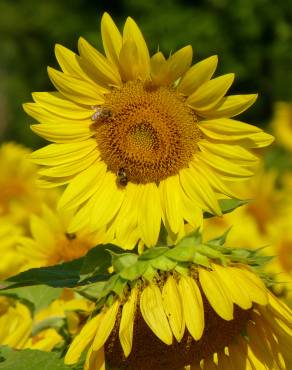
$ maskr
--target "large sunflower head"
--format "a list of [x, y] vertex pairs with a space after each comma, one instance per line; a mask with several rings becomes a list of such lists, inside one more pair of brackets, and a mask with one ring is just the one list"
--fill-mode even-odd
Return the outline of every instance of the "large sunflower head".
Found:
[[286, 369], [283, 355], [288, 355], [291, 342], [290, 332], [292, 327], [292, 319], [290, 310], [271, 294], [258, 274], [263, 259], [257, 253], [246, 250], [224, 248], [221, 237], [202, 245], [200, 238], [192, 236], [183, 239], [176, 247], [160, 247], [148, 250], [139, 256], [129, 253], [113, 256], [113, 264], [115, 272], [99, 293], [95, 312], [71, 344], [65, 358], [65, 363], [72, 364], [77, 363], [83, 351], [87, 351], [84, 369], [89, 370], [105, 369], [105, 364], [115, 369], [163, 370], [180, 369], [190, 365], [192, 369], [218, 369], [229, 370], [238, 364], [238, 369]]
[[195, 227], [200, 226], [202, 211], [221, 215], [218, 196], [235, 197], [227, 183], [247, 178], [252, 175], [257, 159], [248, 149], [268, 145], [274, 139], [258, 128], [230, 118], [246, 110], [256, 99], [256, 95], [225, 95], [235, 79], [233, 74], [212, 78], [217, 65], [217, 56], [212, 56], [191, 66], [193, 57], [191, 45], [184, 47], [166, 58], [160, 51], [150, 57], [146, 43], [140, 30], [132, 18], [127, 18], [122, 35], [109, 15], [105, 13], [100, 24], [105, 56], [81, 37], [78, 42], [79, 56], [59, 44], [55, 50], [62, 72], [48, 68], [49, 77], [58, 92], [33, 93], [34, 103], [24, 104], [25, 111], [40, 122], [32, 126], [32, 131], [54, 143], [35, 152], [31, 158], [44, 167], [40, 172], [44, 186], [68, 184], [60, 201], [60, 206], [78, 211], [70, 226], [70, 233], [87, 224], [92, 229], [106, 228], [110, 237], [125, 248], [131, 248], [140, 240], [148, 246], [156, 245], [162, 220], [174, 240], [183, 234], [185, 221]]

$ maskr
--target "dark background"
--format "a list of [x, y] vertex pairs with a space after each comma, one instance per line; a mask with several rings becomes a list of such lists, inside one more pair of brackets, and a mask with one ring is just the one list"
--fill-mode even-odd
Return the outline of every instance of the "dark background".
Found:
[[49, 81], [46, 70], [47, 65], [57, 67], [54, 55], [54, 44], [59, 43], [77, 52], [77, 41], [79, 36], [83, 36], [101, 50], [100, 21], [103, 12], [108, 10], [120, 28], [128, 15], [134, 18], [142, 30], [152, 53], [159, 47], [166, 55], [187, 44], [192, 44], [194, 51], [194, 62], [214, 54], [219, 54], [219, 66], [216, 75], [235, 71], [236, 77], [235, 84], [231, 89], [231, 93], [261, 93], [257, 102], [241, 119], [260, 126], [266, 125], [271, 117], [274, 102], [281, 100], [287, 101], [292, 100], [292, 0], [269, 1], [265, 0], [145, 0], [141, 1], [129, 0], [102, 1], [98, 0], [0, 0], [0, 141], [13, 140], [35, 148], [41, 145], [41, 140], [29, 130], [29, 124], [33, 122], [22, 110], [21, 104], [31, 100], [30, 93], [34, 91], [54, 90]]

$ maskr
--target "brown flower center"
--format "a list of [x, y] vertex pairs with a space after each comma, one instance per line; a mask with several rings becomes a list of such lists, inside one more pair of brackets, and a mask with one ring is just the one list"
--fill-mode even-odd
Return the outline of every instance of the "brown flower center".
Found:
[[95, 133], [102, 160], [107, 164], [109, 170], [115, 173], [123, 172], [129, 182], [140, 183], [158, 182], [170, 176], [178, 173], [180, 169], [187, 167], [197, 149], [197, 143], [200, 138], [200, 132], [197, 125], [197, 118], [193, 111], [185, 103], [184, 98], [177, 93], [175, 89], [163, 87], [153, 87], [137, 81], [125, 83], [121, 89], [114, 89], [105, 97], [106, 101], [103, 107], [98, 107], [97, 112], [93, 117], [95, 123], [91, 126]]
[[201, 291], [204, 303], [205, 327], [203, 335], [199, 341], [195, 341], [186, 329], [185, 333], [180, 343], [174, 339], [173, 344], [169, 346], [163, 343], [151, 330], [145, 322], [140, 312], [139, 308], [137, 308], [134, 324], [134, 330], [132, 350], [128, 358], [125, 358], [119, 339], [119, 323], [120, 319], [117, 319], [114, 329], [105, 345], [105, 352], [108, 363], [113, 368], [129, 370], [176, 370], [188, 365], [198, 363], [203, 359], [209, 358], [212, 354], [222, 350], [233, 341], [233, 339], [241, 333], [245, 327], [250, 317], [250, 310], [242, 310], [238, 306], [234, 306], [234, 319], [231, 321], [226, 321], [219, 317], [210, 305]]

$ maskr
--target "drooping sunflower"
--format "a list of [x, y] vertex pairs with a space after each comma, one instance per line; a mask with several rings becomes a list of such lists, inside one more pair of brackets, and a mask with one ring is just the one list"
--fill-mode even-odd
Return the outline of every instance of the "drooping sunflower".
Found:
[[72, 365], [77, 363], [82, 353], [87, 351], [84, 370], [104, 370], [106, 365], [114, 369], [165, 370], [178, 370], [190, 365], [192, 369], [216, 369], [229, 370], [234, 368], [243, 370], [278, 369], [286, 369], [285, 361], [290, 358], [292, 319], [291, 311], [266, 288], [264, 282], [251, 267], [257, 265], [258, 257], [256, 253], [229, 249], [222, 246], [219, 238], [204, 245], [199, 241], [193, 243], [186, 238], [173, 248], [161, 247], [148, 250], [135, 259], [133, 254], [127, 253], [120, 255], [117, 269], [98, 298], [95, 312], [71, 344], [65, 357], [65, 364]]
[[201, 224], [203, 210], [220, 216], [219, 196], [235, 197], [227, 183], [251, 177], [257, 159], [248, 149], [266, 146], [272, 142], [273, 138], [258, 128], [230, 118], [241, 113], [253, 104], [257, 96], [253, 94], [225, 96], [234, 79], [233, 73], [212, 78], [217, 66], [217, 56], [213, 56], [192, 65], [192, 46], [186, 46], [166, 58], [160, 51], [150, 57], [146, 43], [140, 30], [132, 18], [127, 18], [122, 35], [107, 12], [101, 19], [101, 30], [105, 56], [98, 51], [84, 39], [80, 38], [78, 43], [79, 55], [58, 44], [54, 50], [62, 71], [48, 68], [49, 77], [58, 92], [41, 92], [33, 94], [34, 103], [24, 104], [25, 111], [40, 123], [32, 125], [32, 131], [54, 143], [33, 153], [31, 158], [43, 167], [40, 172], [42, 185], [47, 186], [68, 184], [59, 203], [61, 208], [78, 210], [69, 231], [74, 232], [86, 224], [93, 230], [105, 227], [112, 239], [125, 248], [132, 248], [139, 239], [148, 246], [154, 246], [157, 241], [162, 220], [173, 240], [184, 234], [184, 221], [196, 228]]
[[72, 260], [83, 256], [92, 248], [103, 241], [104, 236], [102, 231], [92, 233], [87, 230], [81, 229], [75, 233], [68, 233], [68, 226], [72, 217], [72, 211], [64, 210], [53, 210], [43, 203], [41, 215], [32, 214], [30, 217], [30, 235], [17, 237], [17, 249], [18, 255], [22, 257], [24, 261], [22, 265], [22, 270], [26, 270], [30, 268], [35, 268], [44, 266], [48, 266]]

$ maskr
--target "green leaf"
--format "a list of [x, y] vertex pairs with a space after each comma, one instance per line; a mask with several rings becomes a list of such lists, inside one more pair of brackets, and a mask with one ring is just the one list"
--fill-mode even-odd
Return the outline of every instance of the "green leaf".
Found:
[[170, 249], [166, 247], [153, 247], [155, 248], [150, 248], [144, 252], [144, 253], [139, 256], [139, 260], [148, 260], [156, 258], [162, 255]]
[[5, 283], [9, 282], [3, 289], [8, 289], [26, 286], [41, 285], [47, 285], [53, 287], [75, 287], [83, 284], [92, 283], [98, 281], [108, 280], [109, 276], [108, 269], [111, 265], [111, 259], [109, 251], [119, 252], [123, 249], [110, 244], [98, 246], [89, 251], [86, 256], [80, 258], [72, 261], [63, 263], [53, 266], [38, 268], [34, 268], [23, 272], [15, 276], [9, 278]]
[[[223, 214], [229, 213], [233, 211], [235, 209], [248, 203], [250, 201], [248, 200], [229, 199], [220, 199], [219, 202], [219, 204]], [[206, 212], [204, 214], [204, 218], [207, 218], [214, 217], [214, 214], [213, 214]]]
[[9, 287], [18, 287], [45, 284], [54, 287], [73, 287], [77, 285], [79, 281], [80, 277], [80, 272], [83, 262], [83, 258], [82, 258], [53, 266], [39, 268], [35, 268], [22, 272], [15, 276], [11, 277], [6, 281], [14, 283]]
[[47, 352], [36, 350], [24, 349], [26, 350], [15, 350], [8, 347], [0, 347], [0, 357], [4, 359], [4, 361], [0, 362], [0, 370], [69, 370], [73, 368], [65, 365], [62, 358], [59, 358], [59, 355], [55, 352]]
[[1, 294], [30, 302], [32, 303], [36, 312], [46, 307], [54, 300], [60, 297], [62, 290], [61, 288], [53, 288], [48, 286], [42, 285], [37, 286], [17, 288], [2, 292]]

